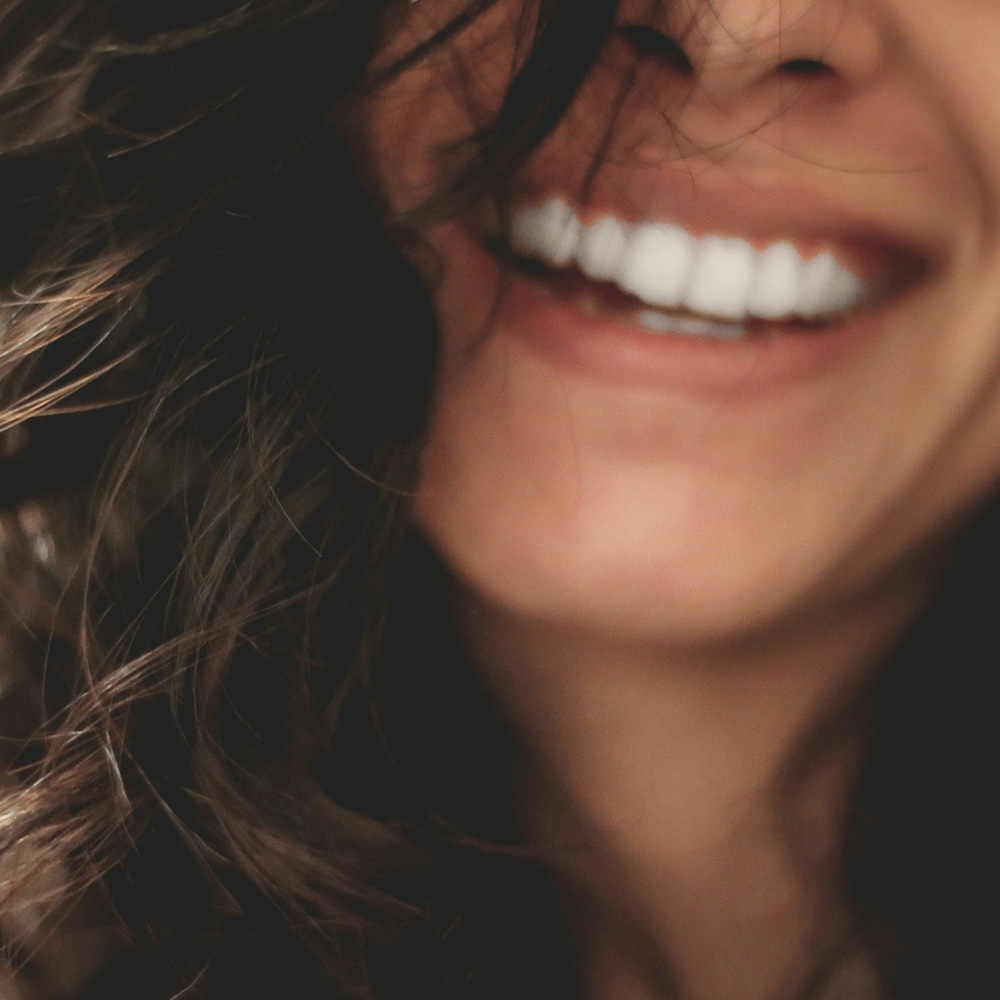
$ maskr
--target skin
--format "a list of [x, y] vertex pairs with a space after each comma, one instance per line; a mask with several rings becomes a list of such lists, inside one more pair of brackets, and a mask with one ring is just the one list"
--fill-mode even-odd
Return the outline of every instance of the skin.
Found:
[[[525, 168], [578, 188], [606, 132], [609, 99], [630, 71], [635, 76], [600, 177], [641, 215], [658, 184], [687, 184], [704, 204], [734, 189], [766, 199], [785, 189], [894, 227], [926, 255], [927, 273], [898, 310], [833, 363], [767, 389], [708, 391], [686, 384], [616, 380], [552, 361], [516, 335], [517, 312], [505, 307], [502, 272], [470, 252], [462, 222], [440, 223], [423, 234], [434, 253], [421, 255], [442, 327], [437, 396], [416, 507], [421, 527], [454, 572], [461, 594], [457, 616], [473, 659], [526, 749], [523, 812], [529, 833], [544, 843], [573, 844], [556, 867], [575, 901], [586, 987], [594, 998], [658, 996], [668, 967], [692, 997], [764, 998], [802, 982], [819, 947], [817, 925], [836, 930], [841, 915], [818, 875], [797, 870], [769, 818], [776, 777], [825, 708], [854, 691], [929, 598], [943, 553], [968, 516], [995, 490], [1000, 469], [1000, 77], [1000, 8], [991, 0], [724, 0], [681, 0], [668, 13], [644, 3], [622, 3], [618, 24], [642, 23], [680, 40], [699, 73], [695, 81], [660, 61], [640, 60], [613, 38], [565, 120]], [[440, 149], [490, 115], [510, 72], [519, 4], [501, 2], [451, 46], [384, 89], [369, 112], [367, 143], [393, 209], [404, 211], [435, 188], [449, 167]], [[819, 871], [834, 871], [843, 804], [861, 749], [859, 737], [832, 752], [801, 806]], [[381, 59], [405, 50], [461, 5], [423, 0], [390, 35]], [[829, 71], [803, 79], [780, 68], [790, 59], [817, 59]], [[864, 995], [847, 972], [830, 996]]]

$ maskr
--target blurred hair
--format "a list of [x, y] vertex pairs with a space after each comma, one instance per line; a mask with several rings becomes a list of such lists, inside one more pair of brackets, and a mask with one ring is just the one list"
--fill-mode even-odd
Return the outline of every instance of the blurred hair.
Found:
[[[478, 959], [442, 960], [433, 947], [464, 908], [456, 865], [438, 895], [455, 897], [438, 913], [432, 849], [420, 839], [441, 829], [400, 777], [380, 731], [371, 680], [387, 605], [387, 569], [402, 537], [433, 364], [434, 327], [426, 292], [390, 239], [335, 120], [357, 96], [386, 5], [365, 0], [213, 0], [129, 3], [69, 0], [45, 6], [8, 2], [0, 10], [0, 296], [0, 430], [3, 436], [0, 536], [5, 777], [0, 792], [3, 951], [23, 995], [75, 995], [100, 968], [92, 993], [225, 995], [249, 987], [362, 996], [427, 984], [459, 989]], [[519, 115], [513, 121], [524, 150], [545, 128]], [[470, 155], [467, 176], [454, 189], [476, 183], [486, 169]], [[432, 651], [403, 651], [417, 671]]]

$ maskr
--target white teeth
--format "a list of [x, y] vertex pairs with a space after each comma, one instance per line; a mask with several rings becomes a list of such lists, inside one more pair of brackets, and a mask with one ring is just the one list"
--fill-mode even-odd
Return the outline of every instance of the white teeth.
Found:
[[748, 298], [747, 307], [750, 314], [764, 319], [779, 320], [795, 315], [803, 261], [790, 242], [780, 242], [768, 248], [758, 257], [754, 280]]
[[576, 261], [581, 271], [593, 280], [604, 281], [613, 280], [617, 277], [624, 254], [627, 248], [628, 236], [626, 225], [613, 217], [607, 216], [599, 219], [592, 225], [582, 227], [579, 236], [579, 244], [576, 254]]
[[803, 317], [817, 317], [834, 310], [843, 310], [845, 297], [849, 303], [851, 296], [850, 286], [845, 287], [844, 276], [854, 278], [839, 265], [831, 253], [827, 251], [808, 261], [802, 266], [796, 312]]
[[636, 314], [636, 320], [646, 328], [659, 332], [667, 332], [719, 339], [737, 339], [743, 337], [746, 333], [745, 325], [741, 323], [727, 322], [685, 314], [669, 314], [655, 309], [645, 309]]
[[754, 276], [756, 252], [750, 244], [743, 240], [708, 237], [700, 241], [695, 264], [684, 298], [684, 305], [693, 312], [736, 320], [747, 316], [747, 302]]
[[821, 316], [832, 311], [843, 311], [863, 298], [864, 288], [860, 280], [841, 266], [830, 252], [826, 251], [803, 265], [797, 312], [804, 317]]
[[680, 304], [694, 258], [696, 241], [681, 228], [663, 224], [646, 224], [632, 227], [616, 284], [624, 291], [655, 307], [670, 308]]
[[[561, 198], [552, 197], [541, 204], [516, 210], [511, 220], [510, 241], [515, 252], [559, 269], [575, 263], [586, 276], [598, 281], [610, 281], [655, 310], [683, 310], [731, 323], [716, 323], [721, 332], [703, 333], [709, 336], [733, 336], [732, 330], [743, 329], [741, 321], [755, 318], [773, 320], [800, 318], [816, 320], [847, 312], [859, 305], [868, 294], [862, 280], [842, 266], [828, 250], [806, 261], [789, 241], [781, 241], [760, 252], [743, 239], [710, 236], [697, 239], [678, 226], [646, 222], [628, 224], [610, 215], [584, 226], [570, 205]], [[669, 317], [669, 329], [677, 330], [677, 315]]]
[[538, 238], [540, 242], [539, 250], [544, 260], [558, 267], [564, 266], [574, 259], [578, 249], [581, 224], [570, 206], [559, 199], [550, 199], [542, 207], [539, 217]]

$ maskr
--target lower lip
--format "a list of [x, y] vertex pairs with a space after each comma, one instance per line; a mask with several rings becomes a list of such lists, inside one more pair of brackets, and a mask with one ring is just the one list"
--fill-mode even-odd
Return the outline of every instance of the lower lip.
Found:
[[498, 322], [506, 334], [557, 366], [591, 380], [671, 388], [727, 396], [758, 393], [818, 377], [844, 363], [882, 330], [895, 325], [894, 313], [900, 310], [902, 297], [821, 328], [775, 323], [755, 323], [749, 335], [737, 339], [701, 337], [649, 330], [620, 316], [589, 312], [558, 294], [550, 283], [503, 264], [476, 239], [462, 249], [466, 257], [486, 257], [482, 262], [498, 273], [501, 295]]
[[514, 272], [505, 287], [503, 316], [511, 335], [559, 365], [596, 379], [673, 386], [711, 393], [755, 392], [816, 376], [841, 363], [875, 333], [875, 328], [890, 321], [885, 307], [816, 329], [787, 324], [756, 323], [746, 337], [722, 338], [700, 337], [648, 330], [623, 318], [590, 313], [557, 296], [543, 281]]

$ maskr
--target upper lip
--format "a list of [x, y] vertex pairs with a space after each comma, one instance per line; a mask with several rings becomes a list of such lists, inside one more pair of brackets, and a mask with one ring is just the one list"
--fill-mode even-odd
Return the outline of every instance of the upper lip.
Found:
[[822, 190], [778, 176], [764, 180], [738, 178], [732, 172], [713, 171], [696, 178], [680, 164], [657, 169], [620, 167], [602, 168], [582, 197], [583, 183], [553, 171], [524, 171], [511, 186], [510, 202], [514, 205], [541, 201], [557, 195], [576, 205], [584, 220], [610, 214], [628, 222], [652, 221], [679, 225], [695, 236], [735, 236], [762, 247], [780, 240], [789, 240], [809, 253], [828, 247], [860, 273], [896, 275], [907, 280], [935, 268], [943, 255], [941, 246], [919, 229], [910, 218], [891, 219], [878, 210], [838, 197], [836, 191]]

